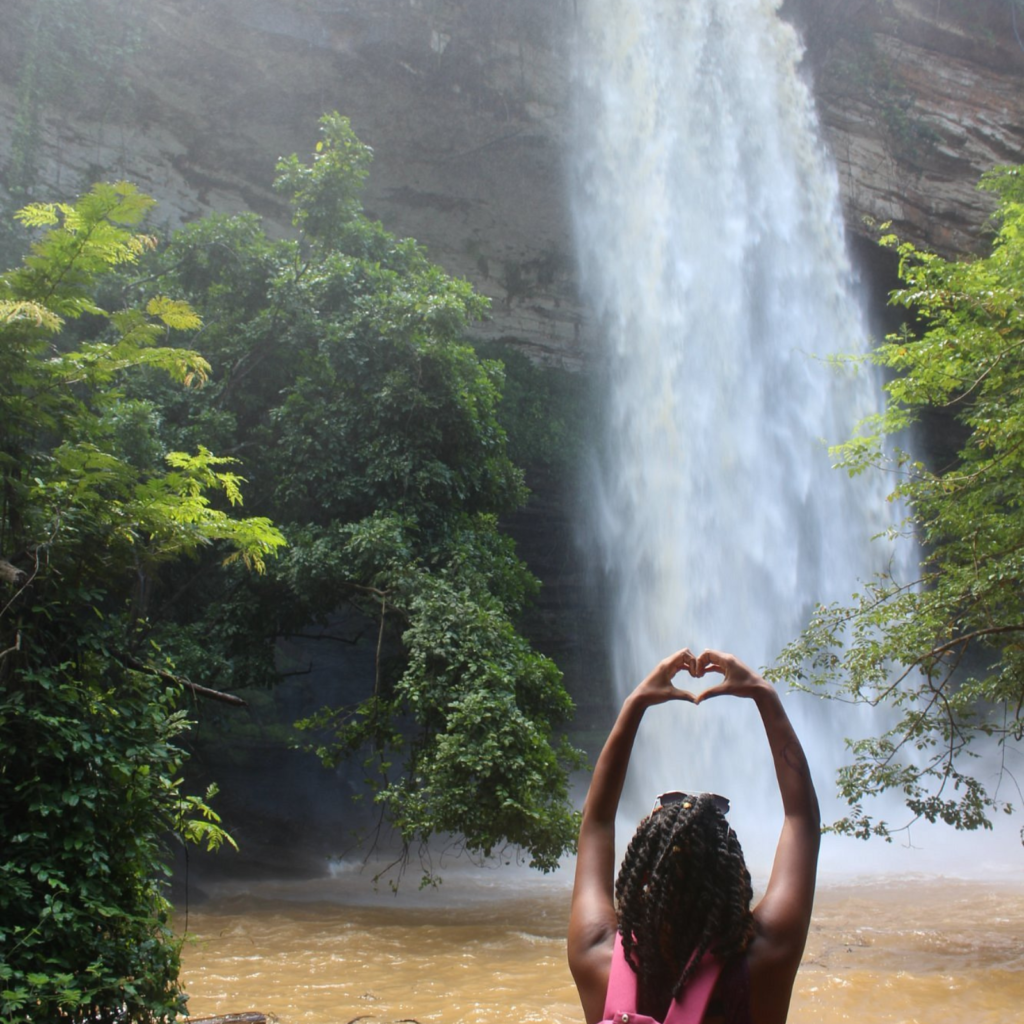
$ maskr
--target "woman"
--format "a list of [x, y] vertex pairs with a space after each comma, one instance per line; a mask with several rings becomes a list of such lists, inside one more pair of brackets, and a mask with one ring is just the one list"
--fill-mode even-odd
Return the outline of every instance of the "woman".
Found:
[[[627, 697], [596, 764], [582, 818], [568, 939], [568, 959], [588, 1024], [605, 1020], [636, 1021], [636, 1012], [660, 1020], [722, 1021], [726, 1024], [782, 1024], [786, 1021], [792, 989], [810, 924], [820, 833], [818, 803], [804, 754], [775, 688], [733, 656], [708, 649], [697, 658], [687, 648], [666, 659]], [[698, 704], [722, 695], [752, 699], [758, 707], [770, 747], [783, 803], [784, 821], [766, 894], [752, 911], [750, 880], [739, 845], [724, 816], [728, 801], [713, 795], [664, 794], [634, 835], [614, 889], [615, 817], [637, 729], [647, 707], [675, 700]], [[672, 683], [683, 669], [699, 680], [707, 673], [720, 674], [724, 680], [695, 696]]]

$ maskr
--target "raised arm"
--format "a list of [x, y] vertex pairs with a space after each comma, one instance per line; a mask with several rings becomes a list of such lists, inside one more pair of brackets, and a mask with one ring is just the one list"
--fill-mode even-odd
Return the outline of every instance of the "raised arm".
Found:
[[729, 654], [706, 650], [697, 660], [697, 674], [722, 673], [723, 682], [701, 692], [698, 701], [726, 694], [753, 699], [758, 708], [770, 746], [783, 804], [784, 821], [767, 890], [753, 913], [759, 934], [750, 952], [752, 970], [757, 960], [768, 965], [779, 982], [788, 977], [788, 986], [779, 985], [776, 995], [788, 1005], [789, 994], [802, 954], [811, 918], [820, 838], [820, 816], [817, 798], [804, 752], [776, 690], [758, 674]]
[[661, 662], [625, 700], [597, 761], [582, 816], [568, 936], [568, 959], [588, 1024], [602, 1019], [611, 955], [617, 925], [614, 907], [615, 842], [615, 818], [636, 734], [645, 710], [652, 705], [674, 700], [694, 701], [693, 695], [674, 686], [671, 681], [680, 670], [696, 671], [696, 659], [687, 648]]

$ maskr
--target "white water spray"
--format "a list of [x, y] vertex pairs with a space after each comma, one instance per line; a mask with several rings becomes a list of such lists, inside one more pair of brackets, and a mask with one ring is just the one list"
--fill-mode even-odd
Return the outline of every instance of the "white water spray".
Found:
[[[802, 628], [815, 601], [845, 600], [889, 553], [869, 539], [889, 522], [881, 481], [851, 480], [832, 468], [826, 445], [847, 439], [857, 421], [880, 406], [880, 386], [872, 373], [836, 370], [828, 356], [863, 351], [869, 340], [844, 242], [836, 175], [820, 140], [812, 97], [798, 71], [802, 47], [794, 29], [778, 17], [779, 0], [587, 0], [578, 5], [576, 188], [574, 201], [583, 286], [604, 341], [608, 380], [607, 434], [595, 476], [591, 529], [614, 595], [610, 629], [616, 685], [624, 694], [662, 657], [683, 645], [730, 650], [754, 666], [767, 665]], [[762, 731], [748, 702], [715, 701], [701, 707], [675, 706], [650, 713], [634, 758], [623, 811], [633, 821], [648, 809], [655, 792], [681, 786], [730, 794], [740, 837], [769, 855], [781, 816]], [[843, 737], [859, 731], [855, 721], [829, 721], [817, 700], [795, 701], [794, 717], [824, 796], [832, 792], [834, 770], [843, 757]], [[825, 816], [842, 809], [825, 801]]]

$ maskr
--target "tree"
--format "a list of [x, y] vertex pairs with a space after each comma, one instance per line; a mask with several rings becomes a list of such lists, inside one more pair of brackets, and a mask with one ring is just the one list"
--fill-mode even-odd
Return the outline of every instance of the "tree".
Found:
[[[891, 834], [888, 822], [873, 820], [863, 801], [887, 790], [900, 792], [913, 818], [945, 822], [959, 829], [991, 828], [992, 812], [1013, 813], [1005, 788], [1020, 791], [1005, 756], [1019, 750], [1024, 729], [1024, 233], [1024, 168], [1000, 168], [984, 176], [982, 186], [998, 195], [995, 238], [988, 257], [950, 262], [888, 236], [883, 243], [897, 248], [902, 287], [891, 294], [891, 302], [912, 312], [912, 323], [890, 337], [869, 358], [893, 372], [884, 412], [862, 423], [859, 435], [837, 448], [840, 463], [852, 476], [880, 466], [897, 478], [889, 500], [906, 508], [904, 531], [921, 545], [919, 572], [905, 579], [894, 569], [866, 582], [850, 606], [819, 607], [804, 635], [785, 650], [774, 676], [827, 689], [840, 700], [888, 706], [895, 712], [893, 724], [882, 735], [848, 742], [853, 761], [839, 772], [839, 786], [853, 812], [832, 827], [862, 837]], [[941, 413], [953, 417], [960, 433], [959, 450], [949, 463], [931, 467], [903, 451], [887, 454], [886, 444], [926, 416]], [[1002, 756], [991, 773], [978, 756], [987, 736]]]
[[180, 772], [185, 757], [177, 739], [188, 723], [181, 696], [189, 687], [150, 643], [144, 608], [163, 567], [208, 548], [260, 571], [285, 541], [265, 518], [238, 519], [230, 510], [241, 502], [240, 479], [203, 446], [193, 454], [161, 450], [145, 436], [152, 409], [125, 397], [126, 379], [142, 371], [161, 374], [181, 387], [199, 384], [210, 368], [196, 352], [162, 344], [172, 330], [195, 330], [200, 320], [185, 303], [158, 294], [111, 312], [96, 302], [100, 282], [116, 268], [132, 264], [156, 242], [135, 230], [153, 202], [128, 184], [98, 185], [74, 204], [31, 204], [18, 214], [24, 226], [44, 230], [21, 266], [0, 276], [0, 873], [0, 1021], [141, 1021], [174, 1019], [185, 1004], [177, 982], [179, 942], [170, 929], [165, 893], [168, 833], [215, 847], [227, 839], [206, 799], [184, 793]]
[[293, 155], [280, 161], [275, 188], [290, 201], [298, 238], [274, 242], [254, 216], [208, 218], [177, 233], [146, 271], [201, 312], [205, 326], [195, 342], [215, 369], [204, 389], [170, 393], [163, 382], [141, 382], [133, 397], [160, 407], [163, 443], [188, 449], [199, 439], [244, 459], [250, 506], [279, 523], [289, 540], [289, 552], [260, 579], [210, 575], [201, 564], [183, 567], [159, 609], [162, 643], [174, 647], [192, 679], [226, 672], [235, 687], [274, 685], [276, 641], [337, 619], [342, 610], [362, 623], [350, 640], [373, 653], [373, 674], [339, 683], [339, 700], [304, 724], [315, 733], [309, 743], [328, 764], [359, 757], [379, 813], [398, 830], [403, 852], [439, 833], [454, 834], [469, 850], [488, 856], [508, 843], [525, 849], [534, 865], [549, 870], [574, 842], [577, 820], [568, 796], [568, 772], [582, 757], [557, 734], [572, 708], [555, 664], [533, 651], [516, 629], [516, 619], [538, 584], [500, 528], [500, 518], [526, 500], [522, 472], [512, 463], [498, 413], [504, 376], [501, 362], [480, 358], [464, 337], [470, 323], [484, 314], [487, 303], [464, 281], [444, 275], [415, 241], [397, 239], [361, 213], [360, 193], [372, 156], [343, 117], [333, 113], [321, 119], [321, 138], [309, 163]]

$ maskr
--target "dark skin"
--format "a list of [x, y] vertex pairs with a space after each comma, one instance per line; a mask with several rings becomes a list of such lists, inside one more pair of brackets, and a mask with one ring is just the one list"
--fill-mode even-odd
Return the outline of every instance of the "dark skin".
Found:
[[[751, 984], [751, 1018], [754, 1024], [785, 1024], [794, 981], [800, 963], [811, 918], [820, 836], [820, 817], [817, 799], [803, 750], [774, 687], [732, 655], [708, 649], [698, 656], [684, 648], [660, 663], [625, 700], [597, 762], [582, 817], [568, 937], [568, 959], [588, 1024], [602, 1020], [617, 922], [614, 905], [615, 851], [615, 820], [626, 772], [640, 721], [647, 708], [675, 700], [697, 705], [722, 695], [753, 700], [760, 713], [774, 763], [783, 805], [784, 820], [767, 889], [753, 911], [755, 934], [746, 954]], [[722, 680], [697, 694], [676, 687], [672, 681], [682, 671], [699, 680], [709, 674], [722, 676]]]

